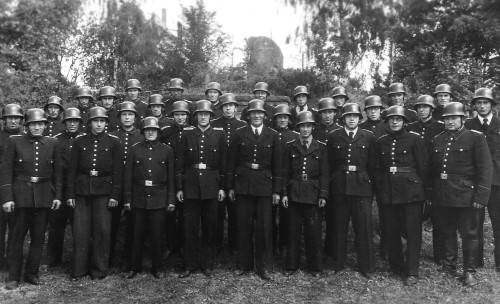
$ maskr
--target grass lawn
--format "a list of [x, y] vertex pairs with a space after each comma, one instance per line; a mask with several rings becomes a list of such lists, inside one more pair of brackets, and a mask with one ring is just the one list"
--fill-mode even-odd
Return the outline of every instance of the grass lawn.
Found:
[[[438, 268], [432, 261], [431, 231], [427, 226], [423, 232], [423, 243], [420, 273], [420, 279], [417, 285], [409, 287], [403, 285], [402, 278], [386, 271], [387, 267], [386, 262], [377, 257], [377, 271], [371, 280], [367, 280], [355, 271], [355, 255], [350, 251], [348, 259], [348, 269], [337, 274], [327, 270], [322, 277], [314, 278], [307, 273], [300, 271], [290, 277], [283, 276], [281, 272], [283, 261], [275, 259], [271, 270], [275, 280], [266, 283], [254, 274], [242, 277], [233, 276], [234, 257], [224, 255], [218, 258], [218, 264], [211, 278], [206, 278], [203, 274], [199, 273], [185, 279], [178, 279], [176, 272], [181, 262], [180, 258], [174, 257], [169, 259], [166, 266], [165, 276], [159, 280], [153, 278], [148, 272], [149, 260], [145, 261], [145, 272], [130, 280], [124, 279], [118, 269], [111, 269], [109, 276], [102, 281], [92, 281], [88, 277], [78, 282], [69, 282], [70, 264], [69, 259], [71, 247], [65, 254], [65, 264], [60, 267], [41, 269], [40, 276], [44, 284], [39, 286], [34, 286], [22, 283], [16, 291], [6, 291], [4, 286], [0, 287], [0, 303], [235, 303], [422, 303], [500, 303], [500, 276], [494, 271], [493, 249], [491, 227], [488, 219], [485, 225], [486, 244], [485, 249], [485, 267], [477, 270], [479, 284], [472, 288], [466, 288], [457, 280], [441, 274]], [[2, 271], [0, 275], [4, 279], [6, 272]], [[376, 242], [378, 246], [378, 236]]]

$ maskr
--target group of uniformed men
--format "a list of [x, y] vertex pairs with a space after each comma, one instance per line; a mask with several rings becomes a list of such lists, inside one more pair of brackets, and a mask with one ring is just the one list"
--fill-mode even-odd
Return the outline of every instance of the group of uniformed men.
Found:
[[[146, 235], [150, 237], [153, 277], [160, 278], [164, 260], [176, 251], [184, 257], [184, 269], [178, 276], [184, 278], [199, 270], [207, 277], [211, 277], [213, 256], [223, 248], [224, 222], [227, 218], [228, 250], [236, 253], [236, 275], [244, 275], [253, 271], [264, 280], [271, 280], [268, 265], [271, 254], [285, 254], [285, 275], [292, 275], [299, 269], [301, 236], [303, 228], [308, 269], [314, 277], [322, 272], [324, 251], [327, 265], [338, 273], [346, 267], [349, 222], [352, 221], [359, 272], [369, 279], [375, 269], [375, 251], [373, 241], [372, 204], [375, 196], [379, 211], [381, 257], [387, 256], [391, 271], [403, 275], [407, 285], [417, 284], [422, 236], [422, 215], [425, 205], [429, 207], [433, 226], [434, 261], [449, 275], [462, 278], [466, 285], [476, 285], [475, 268], [483, 265], [483, 238], [484, 206], [488, 207], [494, 233], [496, 270], [500, 271], [500, 121], [492, 111], [496, 103], [489, 88], [478, 88], [471, 103], [477, 111], [477, 117], [467, 119], [463, 104], [452, 100], [451, 87], [445, 84], [438, 85], [433, 95], [419, 96], [413, 110], [403, 108], [406, 92], [402, 83], [394, 83], [389, 88], [390, 107], [384, 109], [380, 96], [370, 95], [364, 100], [365, 122], [359, 103], [350, 103], [344, 87], [335, 87], [332, 97], [320, 99], [316, 110], [310, 106], [310, 95], [305, 86], [295, 87], [292, 105], [271, 106], [266, 100], [270, 94], [267, 83], [256, 83], [254, 97], [242, 111], [241, 120], [235, 118], [239, 105], [233, 93], [222, 94], [220, 83], [210, 83], [205, 92], [207, 100], [192, 102], [182, 99], [183, 81], [175, 77], [170, 83], [170, 98], [165, 102], [160, 94], [151, 95], [147, 103], [140, 99], [141, 85], [137, 79], [127, 80], [126, 93], [129, 100], [115, 105], [117, 97], [114, 87], [105, 86], [98, 91], [99, 106], [94, 106], [92, 91], [86, 86], [77, 90], [78, 107], [64, 109], [60, 97], [50, 96], [44, 109], [33, 108], [24, 113], [18, 104], [7, 104], [2, 111], [4, 127], [0, 134], [0, 197], [2, 206], [0, 240], [0, 263], [8, 268], [7, 289], [17, 289], [22, 274], [24, 238], [29, 230], [31, 242], [24, 272], [25, 283], [40, 284], [38, 273], [47, 225], [49, 232], [47, 254], [49, 266], [61, 265], [65, 230], [68, 223], [72, 224], [73, 246], [73, 266], [71, 280], [76, 281], [87, 275], [101, 280], [117, 258], [115, 252], [122, 216], [126, 218], [126, 237], [122, 251], [129, 279], [142, 271], [142, 256]], [[462, 238], [463, 275], [457, 271], [457, 230]], [[322, 220], [326, 221], [326, 235], [322, 246]], [[4, 241], [8, 226], [8, 246]], [[404, 252], [402, 238], [408, 241]]]

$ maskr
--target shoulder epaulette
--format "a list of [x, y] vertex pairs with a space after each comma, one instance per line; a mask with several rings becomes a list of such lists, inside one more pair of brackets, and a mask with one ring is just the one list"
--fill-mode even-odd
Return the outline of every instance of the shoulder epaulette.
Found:
[[161, 128], [162, 131], [168, 128], [171, 128], [173, 126], [165, 126]]
[[295, 143], [295, 139], [291, 140], [285, 143], [288, 145], [293, 143], [294, 141]]
[[138, 143], [134, 143], [131, 147], [133, 147], [141, 143], [142, 142], [136, 142]]
[[117, 136], [112, 134], [108, 133], [109, 136], [114, 138], [119, 139]]
[[63, 134], [65, 133], [63, 132], [57, 134], [53, 137], [56, 138], [62, 135]]
[[18, 134], [14, 135], [10, 135], [10, 137], [18, 137], [23, 136], [21, 134]]
[[418, 133], [413, 131], [409, 131], [409, 133], [420, 136], [422, 135]]
[[413, 111], [411, 112], [417, 113], [415, 110], [411, 109], [406, 109], [409, 111]]
[[321, 141], [317, 140], [318, 143], [325, 146], [328, 145], [326, 143]]
[[145, 103], [143, 104], [148, 105], [148, 103], [142, 100], [139, 102]]
[[272, 128], [268, 127], [268, 128], [272, 133], [277, 134], [278, 134], [278, 132]]
[[437, 120], [437, 122], [444, 125], [444, 122], [443, 122], [439, 120]]
[[300, 135], [300, 133], [294, 130], [291, 131], [295, 134]]
[[236, 129], [236, 131], [247, 127], [247, 125], [243, 126], [242, 126]]
[[385, 134], [380, 137], [379, 136], [379, 140], [383, 138], [388, 136], [388, 134]]
[[482, 135], [485, 133], [472, 129], [470, 131], [480, 134], [482, 134]]
[[213, 127], [213, 130], [222, 131], [224, 131], [224, 129], [219, 127]]
[[362, 129], [362, 128], [360, 129], [368, 133], [369, 134], [375, 135], [374, 134], [371, 130], [366, 129]]
[[86, 135], [86, 133], [82, 133], [82, 134], [76, 136], [75, 139]]
[[186, 127], [185, 128], [184, 126], [183, 131], [190, 131], [194, 130], [194, 127], [190, 126]]

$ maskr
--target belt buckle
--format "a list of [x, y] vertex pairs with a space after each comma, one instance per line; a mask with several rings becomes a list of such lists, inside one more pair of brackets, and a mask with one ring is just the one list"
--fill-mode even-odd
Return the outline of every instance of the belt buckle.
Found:
[[90, 176], [95, 177], [99, 176], [98, 175], [98, 171], [96, 170], [90, 170]]
[[448, 177], [446, 173], [441, 173], [440, 176], [441, 179], [446, 180]]
[[350, 165], [349, 167], [348, 165], [348, 171], [356, 171], [356, 166], [354, 166]]
[[39, 177], [35, 176], [31, 176], [30, 178], [30, 182], [33, 183], [38, 183], [39, 181]]
[[397, 171], [397, 167], [393, 166], [391, 166], [390, 168], [389, 166], [389, 171], [392, 173], [396, 173]]
[[145, 180], [145, 186], [153, 186], [153, 181], [149, 180]]
[[202, 169], [203, 170], [207, 168], [206, 165], [207, 164], [201, 163], [198, 165], [198, 169]]
[[259, 170], [259, 165], [254, 163], [251, 164], [251, 169], [257, 170], [258, 168]]
[[304, 181], [306, 181], [310, 178], [308, 178], [306, 173], [303, 173], [302, 176], [302, 180]]

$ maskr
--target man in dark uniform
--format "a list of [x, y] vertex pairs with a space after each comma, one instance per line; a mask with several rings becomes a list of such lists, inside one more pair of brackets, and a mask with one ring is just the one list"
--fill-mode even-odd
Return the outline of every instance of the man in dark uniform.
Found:
[[477, 283], [475, 276], [475, 262], [478, 244], [477, 237], [478, 211], [487, 205], [490, 192], [492, 177], [492, 164], [486, 139], [482, 133], [474, 130], [468, 130], [464, 127], [465, 113], [463, 104], [455, 101], [444, 105], [442, 116], [445, 124], [445, 131], [436, 136], [432, 143], [431, 166], [431, 173], [433, 189], [433, 195], [432, 200], [436, 213], [443, 239], [444, 247], [443, 270], [455, 277], [459, 277], [457, 270], [458, 245], [456, 232], [459, 231], [462, 240], [463, 262], [463, 283], [469, 287]]
[[[492, 110], [497, 104], [493, 97], [493, 93], [491, 89], [487, 88], [479, 88], [475, 93], [471, 104], [477, 112], [479, 116], [465, 120], [465, 127], [470, 130], [475, 130], [485, 134], [490, 153], [491, 159], [493, 166], [493, 175], [490, 196], [487, 204], [488, 212], [491, 221], [495, 246], [494, 253], [496, 271], [500, 273], [500, 120], [497, 116], [493, 115]], [[479, 215], [477, 231], [478, 239], [478, 253], [476, 261], [476, 265], [481, 268], [484, 264], [484, 239], [483, 228], [485, 216], [485, 210], [482, 208], [478, 210]]]
[[442, 121], [442, 117], [441, 117], [444, 105], [452, 101], [452, 97], [451, 86], [447, 84], [440, 84], [435, 88], [434, 97], [437, 102], [437, 106], [433, 112], [432, 114], [434, 119], [441, 121]]
[[[416, 110], [419, 120], [409, 124], [407, 130], [412, 131], [420, 135], [423, 140], [427, 150], [430, 152], [432, 139], [444, 130], [444, 124], [441, 122], [434, 119], [432, 114], [435, 108], [434, 103], [434, 98], [429, 95], [422, 95], [418, 97], [417, 101], [414, 105], [414, 109]], [[439, 230], [440, 225], [436, 223], [436, 217], [430, 205], [430, 216], [432, 221], [433, 247], [433, 256], [436, 264], [441, 265], [441, 261], [443, 256], [441, 233]], [[428, 207], [424, 207], [424, 209]]]
[[250, 125], [238, 129], [231, 142], [228, 160], [227, 187], [230, 199], [236, 202], [238, 240], [237, 263], [237, 275], [243, 275], [253, 270], [254, 262], [254, 243], [255, 245], [255, 262], [256, 272], [262, 279], [267, 280], [271, 279], [267, 271], [267, 266], [272, 248], [272, 204], [278, 204], [280, 200], [282, 173], [282, 151], [277, 132], [264, 125], [266, 114], [264, 101], [257, 99], [249, 101], [247, 118], [250, 122]]
[[335, 107], [340, 111], [337, 111], [335, 118], [335, 122], [339, 124], [343, 123], [342, 122], [342, 114], [340, 110], [347, 101], [349, 101], [349, 98], [344, 87], [340, 86], [336, 86], [332, 91], [332, 97]]
[[82, 122], [80, 124], [80, 128], [82, 132], [86, 132], [87, 130], [87, 125], [89, 114], [89, 112], [90, 108], [94, 106], [94, 98], [92, 93], [91, 88], [83, 86], [85, 87], [79, 87], [77, 90], [75, 98], [78, 102], [78, 106], [77, 107], [80, 112], [81, 118], [82, 118]]
[[63, 131], [64, 131], [65, 127], [62, 121], [62, 113], [64, 110], [61, 98], [57, 96], [50, 96], [47, 103], [44, 107], [44, 110], [47, 115], [48, 122], [47, 126], [44, 130], [44, 136], [48, 136], [53, 137]]
[[136, 121], [136, 125], [141, 122], [144, 118], [148, 116], [149, 111], [148, 104], [139, 97], [140, 93], [142, 90], [139, 80], [135, 79], [128, 79], [126, 85], [125, 91], [127, 96], [127, 101], [130, 101], [134, 103], [138, 118]]
[[108, 133], [114, 132], [120, 128], [120, 121], [116, 108], [115, 104], [117, 97], [115, 88], [110, 86], [103, 86], [99, 91], [98, 100], [101, 106], [106, 110], [106, 114], [108, 117], [108, 122], [105, 127], [105, 132]]
[[[132, 217], [131, 213], [127, 211], [123, 212], [123, 201], [119, 200], [122, 202], [117, 207], [112, 209], [112, 217], [110, 241], [110, 245], [109, 266], [113, 265], [115, 261], [117, 247], [117, 243], [125, 242], [123, 245], [121, 258], [123, 258], [123, 267], [127, 270], [129, 269], [132, 241]], [[120, 121], [120, 128], [110, 134], [117, 137], [120, 141], [123, 155], [123, 164], [125, 165], [130, 154], [131, 147], [144, 139], [139, 130], [135, 127], [136, 122], [139, 118], [134, 103], [129, 101], [125, 101], [118, 105], [118, 111], [117, 115]], [[125, 236], [119, 234], [121, 224], [122, 212], [125, 216]]]
[[[266, 102], [269, 96], [271, 95], [269, 91], [269, 85], [264, 82], [258, 82], [254, 87], [253, 93], [255, 98], [264, 101], [264, 109], [266, 113], [266, 118], [264, 122], [265, 126], [272, 127], [272, 120], [274, 112], [274, 107]], [[247, 117], [248, 105], [241, 111], [241, 119], [246, 121], [248, 123], [250, 122]]]
[[[235, 205], [227, 196], [218, 206], [217, 221], [216, 242], [217, 249], [220, 253], [223, 247], [224, 231], [224, 221], [227, 217], [227, 234], [228, 250], [231, 254], [235, 252], [237, 244], [236, 223]], [[228, 149], [232, 138], [235, 134], [235, 130], [239, 128], [247, 125], [244, 121], [237, 119], [235, 115], [237, 110], [238, 102], [237, 102], [234, 94], [230, 93], [224, 93], [220, 99], [220, 107], [224, 115], [210, 122], [213, 128], [222, 128], [227, 136], [225, 141]]]
[[152, 262], [151, 273], [155, 278], [159, 278], [163, 267], [162, 254], [162, 240], [166, 217], [165, 211], [172, 212], [175, 208], [174, 169], [174, 157], [172, 149], [158, 141], [160, 129], [157, 118], [148, 117], [144, 119], [143, 141], [134, 145], [131, 150], [125, 167], [124, 180], [124, 193], [123, 197], [125, 209], [132, 210], [133, 224], [133, 237], [131, 259], [131, 271], [126, 277], [130, 279], [136, 276], [142, 270], [142, 259], [144, 240], [146, 235], [150, 236]]
[[[63, 248], [66, 226], [73, 223], [73, 210], [64, 203], [57, 211], [53, 211], [50, 213], [49, 222], [47, 252], [47, 264], [52, 267], [59, 266], [62, 262]], [[69, 163], [70, 150], [76, 137], [83, 133], [80, 130], [80, 125], [82, 122], [80, 111], [76, 108], [68, 108], [63, 113], [63, 119], [62, 121], [66, 128], [64, 131], [55, 136], [58, 141], [60, 150], [63, 181], [67, 180], [67, 171]], [[63, 199], [66, 196], [63, 190]]]
[[[161, 141], [173, 149], [175, 159], [177, 164], [178, 154], [186, 152], [178, 149], [179, 144], [182, 134], [183, 129], [189, 126], [189, 116], [190, 112], [188, 103], [184, 101], [177, 101], [173, 103], [172, 110], [169, 114], [169, 116], [173, 117], [174, 123], [173, 125], [162, 128], [161, 137]], [[182, 204], [178, 204], [173, 212], [167, 214], [166, 229], [166, 249], [162, 258], [166, 259], [174, 252], [180, 252], [182, 256], [183, 246], [183, 235], [182, 231], [183, 223], [183, 208]]]
[[320, 119], [319, 123], [315, 127], [312, 134], [313, 138], [322, 142], [326, 144], [328, 139], [328, 134], [332, 131], [341, 127], [336, 122], [336, 114], [338, 110], [333, 99], [331, 98], [321, 98], [318, 103], [318, 115]]
[[[428, 170], [428, 160], [427, 151], [423, 141], [417, 133], [406, 131], [404, 124], [408, 123], [404, 107], [395, 105], [388, 108], [385, 120], [389, 124], [390, 133], [383, 136], [378, 140], [377, 151], [377, 157], [379, 164], [377, 181], [378, 185], [377, 199], [381, 200], [382, 217], [385, 222], [385, 235], [387, 239], [388, 259], [391, 270], [396, 273], [404, 272], [406, 276], [405, 284], [412, 285], [418, 283], [419, 262], [422, 238], [422, 213], [423, 203], [426, 199], [424, 185]], [[407, 242], [406, 255], [406, 262], [403, 253], [401, 233], [405, 233]]]
[[158, 119], [158, 123], [160, 127], [161, 128], [162, 128], [173, 125], [174, 124], [173, 119], [168, 117], [163, 114], [163, 111], [165, 107], [165, 103], [163, 101], [163, 96], [159, 94], [152, 94], [149, 98], [149, 103], [148, 107], [152, 117], [154, 117]]
[[[222, 128], [215, 129], [210, 126], [210, 120], [213, 113], [211, 101], [201, 100], [196, 103], [196, 107], [193, 114], [197, 117], [197, 128], [191, 127], [184, 128], [179, 146], [179, 150], [184, 152], [178, 154], [176, 173], [176, 180], [177, 198], [184, 206], [184, 255], [185, 271], [178, 276], [184, 279], [200, 268], [205, 276], [211, 276], [212, 263], [215, 251], [215, 233], [217, 226], [217, 204], [225, 199], [225, 193], [224, 188], [227, 154], [226, 136]], [[200, 220], [201, 222], [201, 240], [200, 237]]]
[[[406, 92], [403, 83], [392, 83], [389, 87], [389, 93], [388, 91], [389, 101], [389, 106], [396, 105], [404, 107], [405, 105], [405, 100]], [[417, 121], [417, 115], [415, 111], [411, 109], [405, 109], [405, 116], [409, 123], [413, 123], [411, 122]], [[384, 110], [381, 115], [381, 116], [384, 121], [387, 114], [387, 110]]]
[[[3, 156], [7, 140], [10, 136], [15, 135], [24, 134], [21, 124], [24, 118], [22, 108], [17, 104], [7, 104], [2, 110], [2, 119], [4, 122], [4, 126], [0, 133], [0, 165]], [[0, 269], [3, 269], [6, 265], [6, 257], [7, 251], [6, 240], [5, 236], [8, 228], [9, 236], [12, 234], [13, 218], [10, 214], [3, 211], [3, 208], [0, 208]]]
[[291, 121], [292, 125], [295, 124], [297, 114], [303, 111], [310, 111], [313, 115], [316, 121], [319, 121], [319, 116], [317, 111], [311, 107], [308, 103], [310, 99], [310, 95], [307, 90], [306, 86], [297, 86], [294, 90], [294, 95], [291, 103], [295, 105], [291, 110]]
[[352, 224], [355, 234], [359, 270], [365, 277], [369, 278], [375, 267], [373, 242], [372, 207], [372, 194], [376, 164], [375, 149], [375, 137], [372, 132], [359, 128], [359, 122], [363, 119], [358, 103], [347, 103], [342, 107], [343, 128], [335, 130], [330, 133], [327, 147], [329, 160], [331, 183], [329, 204], [333, 204], [333, 221], [335, 236], [325, 241], [333, 243], [335, 249], [334, 256], [336, 260], [335, 270], [340, 271], [344, 269], [347, 256], [347, 238], [350, 218], [352, 218]]
[[381, 118], [381, 112], [384, 108], [380, 97], [376, 95], [371, 95], [365, 98], [365, 103], [364, 110], [366, 114], [366, 120], [360, 124], [360, 128], [373, 132], [376, 138], [377, 139], [384, 135], [388, 133], [388, 127], [385, 123]]
[[206, 98], [211, 102], [213, 108], [214, 114], [214, 118], [219, 118], [223, 115], [223, 111], [221, 105], [220, 98], [222, 94], [221, 87], [220, 83], [214, 82], [210, 82], [207, 86], [205, 93]]
[[6, 287], [9, 290], [17, 288], [21, 277], [23, 262], [23, 246], [26, 234], [30, 233], [30, 247], [24, 273], [25, 282], [35, 285], [40, 284], [38, 273], [43, 247], [50, 209], [57, 210], [61, 204], [62, 188], [62, 179], [61, 160], [59, 146], [56, 139], [42, 135], [47, 122], [42, 109], [35, 108], [27, 111], [26, 122], [28, 133], [24, 135], [13, 135], [7, 139], [3, 160], [0, 169], [0, 194], [3, 212], [12, 213], [13, 221], [12, 233], [9, 239], [8, 262], [9, 272]]
[[94, 107], [90, 110], [89, 121], [89, 133], [76, 138], [70, 153], [70, 162], [68, 170], [68, 177], [66, 181], [67, 204], [74, 209], [73, 237], [74, 241], [74, 267], [71, 280], [75, 281], [90, 273], [92, 279], [104, 279], [107, 274], [109, 256], [111, 221], [112, 217], [111, 208], [117, 207], [122, 191], [123, 154], [119, 139], [115, 136], [110, 135], [105, 132], [105, 128], [109, 120], [103, 107]]
[[310, 112], [306, 111], [298, 113], [296, 126], [300, 132], [300, 137], [289, 142], [286, 151], [284, 159], [284, 176], [282, 189], [283, 193], [282, 202], [283, 207], [287, 209], [287, 224], [288, 236], [286, 256], [286, 264], [287, 276], [295, 273], [299, 267], [302, 227], [304, 227], [304, 237], [307, 262], [309, 270], [313, 276], [317, 276], [322, 270], [321, 259], [321, 221], [319, 209], [324, 207], [328, 196], [329, 176], [328, 156], [325, 144], [314, 139], [312, 133], [315, 123], [314, 115]]
[[[283, 151], [284, 151], [288, 142], [299, 138], [299, 133], [290, 129], [290, 125], [292, 125], [292, 113], [289, 106], [286, 104], [281, 104], [275, 107], [275, 112], [273, 116], [274, 128], [278, 133], [278, 139]], [[273, 241], [273, 255], [276, 256], [280, 254], [284, 257], [285, 253], [287, 237], [286, 235], [287, 231], [287, 224], [286, 215], [287, 209], [280, 204], [278, 205], [273, 205], [272, 211], [273, 227], [272, 225]], [[279, 209], [279, 215], [277, 214]]]
[[[191, 113], [194, 111], [195, 106], [193, 102], [183, 99], [182, 95], [184, 91], [183, 87], [184, 83], [182, 79], [178, 78], [172, 78], [170, 81], [168, 90], [170, 95], [168, 99], [166, 100], [165, 104], [164, 115], [170, 115], [173, 110], [173, 106], [176, 101], [182, 101], [186, 102]], [[188, 118], [188, 123], [191, 125], [195, 125], [194, 116]]]

